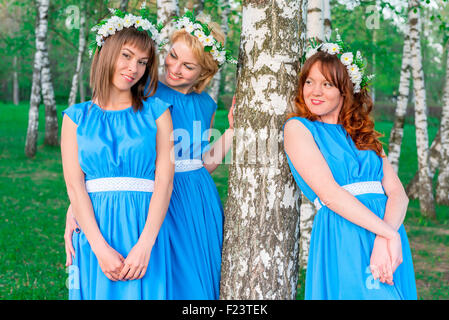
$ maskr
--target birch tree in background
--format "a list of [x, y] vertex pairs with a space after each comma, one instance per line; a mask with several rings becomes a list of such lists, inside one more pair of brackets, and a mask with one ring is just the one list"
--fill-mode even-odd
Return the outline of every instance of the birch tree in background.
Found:
[[78, 52], [76, 68], [75, 72], [72, 79], [72, 84], [71, 88], [68, 103], [68, 107], [76, 103], [76, 98], [79, 85], [80, 90], [82, 86], [81, 71], [84, 53], [86, 48], [87, 41], [86, 32], [86, 18], [84, 8], [82, 8], [80, 14], [79, 33]]
[[[221, 14], [222, 19], [221, 24], [221, 28], [225, 36], [224, 43], [226, 46], [226, 42], [229, 28], [228, 21], [229, 16], [230, 12], [230, 5], [228, 0], [219, 0], [219, 5], [222, 9]], [[226, 68], [223, 65], [218, 72], [217, 72], [212, 81], [212, 85], [209, 91], [210, 96], [213, 98], [215, 102], [218, 102], [218, 98], [219, 94], [223, 70]]]
[[13, 57], [13, 101], [14, 105], [18, 105], [20, 100], [19, 97], [19, 90], [18, 71], [18, 59], [17, 55]]
[[49, 0], [36, 0], [37, 12], [37, 22], [35, 31], [36, 35], [36, 50], [34, 58], [34, 63], [32, 81], [32, 86], [30, 100], [30, 104], [28, 124], [25, 148], [25, 153], [27, 157], [32, 157], [36, 154], [38, 131], [39, 105], [41, 101], [41, 78], [42, 66], [44, 59], [44, 54], [46, 43], [48, 24], [48, 19]]
[[399, 91], [395, 113], [395, 118], [393, 127], [390, 134], [388, 158], [396, 173], [398, 173], [399, 161], [403, 135], [404, 124], [410, 91], [410, 76], [411, 72], [410, 57], [410, 47], [409, 28], [406, 29], [404, 40], [402, 62], [400, 78]]
[[307, 39], [314, 39], [320, 42], [324, 41], [324, 28], [323, 5], [323, 0], [308, 0], [307, 17]]
[[[442, 116], [440, 127], [441, 137], [441, 147], [440, 162], [438, 180], [436, 191], [436, 201], [440, 204], [449, 205], [449, 55], [447, 55], [446, 73], [446, 77], [443, 101]], [[447, 43], [446, 50], [449, 50], [449, 40]]]
[[330, 0], [323, 0], [323, 15], [324, 35], [324, 39], [330, 39], [331, 37], [332, 30], [331, 17], [331, 11]]
[[44, 144], [48, 145], [55, 146], [59, 145], [58, 126], [58, 121], [57, 114], [55, 97], [50, 68], [50, 64], [48, 51], [46, 43], [44, 43], [45, 45], [43, 52], [43, 60], [41, 72], [41, 85], [43, 101], [45, 106], [45, 129]]
[[[164, 39], [168, 39], [175, 27], [175, 25], [173, 21], [173, 17], [179, 15], [179, 9], [178, 0], [157, 0], [157, 19], [158, 23], [163, 23], [164, 27], [161, 31], [161, 35]], [[158, 55], [159, 57], [159, 73], [161, 76], [164, 72], [164, 61], [169, 49], [169, 45], [167, 44], [162, 48], [161, 48]]]
[[[430, 147], [429, 153], [430, 175], [431, 179], [432, 179], [439, 165], [441, 152], [441, 140], [440, 129], [439, 129]], [[409, 183], [406, 188], [406, 193], [410, 199], [419, 199], [419, 169]]]
[[299, 193], [288, 166], [283, 148], [282, 129], [286, 115], [291, 109], [291, 104], [296, 92], [300, 57], [302, 53], [303, 42], [301, 36], [305, 27], [301, 18], [304, 2], [295, 0], [260, 1], [244, 1], [243, 3], [239, 61], [237, 76], [233, 154], [233, 162], [229, 170], [229, 180], [228, 197], [225, 213], [224, 238], [222, 258], [222, 273], [220, 291], [220, 299], [295, 299], [298, 275], [298, 255], [299, 219], [298, 208]]
[[[330, 39], [331, 30], [330, 29], [330, 5], [329, 0], [314, 0], [308, 1], [307, 18], [307, 41], [314, 39], [322, 43], [326, 38]], [[303, 193], [301, 193], [300, 220], [300, 245], [299, 261], [301, 268], [307, 268], [307, 263], [308, 259], [311, 235], [314, 220], [316, 213], [316, 209], [313, 203], [307, 199]], [[327, 32], [328, 36], [324, 33]]]
[[427, 113], [426, 96], [422, 63], [420, 34], [421, 28], [419, 0], [409, 0], [409, 13], [410, 37], [411, 59], [411, 65], [413, 80], [415, 100], [415, 115], [416, 141], [418, 158], [419, 178], [419, 198], [421, 215], [435, 219], [435, 206], [432, 188], [432, 180], [430, 175], [428, 139], [427, 122]]

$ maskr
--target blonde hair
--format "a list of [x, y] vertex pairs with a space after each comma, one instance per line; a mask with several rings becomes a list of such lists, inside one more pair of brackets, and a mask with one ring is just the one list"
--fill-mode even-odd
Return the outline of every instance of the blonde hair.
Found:
[[[195, 92], [200, 93], [204, 90], [218, 71], [219, 67], [218, 62], [213, 57], [211, 53], [204, 51], [204, 47], [197, 37], [190, 34], [185, 29], [175, 30], [170, 39], [171, 44], [181, 40], [190, 48], [197, 59], [203, 71], [198, 80], [192, 88]], [[197, 19], [203, 23], [207, 23], [209, 29], [214, 39], [220, 42], [224, 45], [225, 36], [218, 24], [214, 22], [205, 22], [205, 18], [196, 17]]]
[[[125, 28], [106, 39], [104, 44], [101, 49], [96, 51], [91, 65], [90, 76], [90, 84], [92, 91], [92, 100], [97, 99], [99, 104], [104, 104], [108, 100], [117, 61], [122, 47], [127, 44], [134, 46], [147, 53], [149, 58], [144, 74], [140, 80], [131, 87], [132, 99], [132, 104], [135, 111], [140, 110], [143, 105], [142, 101], [155, 93], [157, 88], [158, 77], [157, 70], [158, 70], [156, 54], [155, 44], [146, 31], [139, 31], [133, 27]], [[145, 96], [145, 86], [150, 75], [150, 83], [147, 91], [149, 94]]]

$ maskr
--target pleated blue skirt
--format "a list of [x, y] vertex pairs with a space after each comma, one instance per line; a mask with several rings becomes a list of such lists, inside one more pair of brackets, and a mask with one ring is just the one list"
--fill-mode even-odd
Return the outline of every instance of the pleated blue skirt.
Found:
[[221, 255], [223, 239], [223, 223], [224, 217], [221, 201], [213, 179], [204, 167], [193, 171], [176, 172], [174, 177], [173, 190], [168, 211], [164, 223], [168, 231], [171, 250], [170, 263], [172, 272], [170, 276], [172, 280], [170, 291], [170, 299], [183, 300], [211, 300], [219, 298], [219, 289], [221, 269]]
[[[169, 252], [169, 238], [163, 223], [153, 248], [145, 276], [141, 279], [124, 281], [111, 281], [103, 273], [83, 231], [73, 234], [72, 240], [76, 255], [73, 259], [73, 264], [69, 267], [67, 285], [69, 289], [69, 299], [96, 300], [120, 300], [167, 299], [169, 295], [168, 288], [171, 281], [170, 276], [171, 272], [170, 261], [167, 256]], [[98, 225], [103, 236], [110, 246], [116, 250], [125, 258], [136, 243], [145, 225], [152, 193], [127, 191], [89, 193]]]
[[[404, 226], [400, 226], [399, 233], [401, 237], [403, 261], [393, 274], [394, 285], [383, 284], [378, 280], [374, 280], [370, 270], [370, 259], [376, 235], [369, 231], [352, 223], [326, 207], [322, 207], [317, 213], [313, 224], [306, 277], [305, 299], [330, 300], [417, 300], [417, 295], [411, 251]], [[366, 194], [356, 197], [373, 212], [383, 220], [387, 198], [385, 195]]]

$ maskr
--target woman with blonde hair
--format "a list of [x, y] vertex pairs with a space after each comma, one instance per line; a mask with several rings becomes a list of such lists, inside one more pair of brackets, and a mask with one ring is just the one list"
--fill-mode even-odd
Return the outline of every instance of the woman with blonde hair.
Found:
[[294, 112], [284, 125], [284, 147], [292, 173], [301, 190], [317, 209], [312, 230], [306, 277], [305, 299], [416, 299], [417, 295], [411, 253], [405, 230], [402, 224], [407, 210], [408, 200], [403, 187], [383, 151], [379, 136], [369, 115], [374, 105], [366, 87], [372, 77], [364, 74], [365, 64], [360, 52], [352, 53], [338, 36], [336, 43], [324, 43], [308, 51], [308, 57], [301, 70]]
[[[166, 257], [170, 279], [167, 299], [218, 299], [221, 269], [221, 254], [223, 238], [223, 210], [217, 189], [210, 174], [217, 168], [231, 147], [233, 136], [233, 107], [228, 113], [229, 127], [210, 147], [211, 130], [217, 105], [214, 101], [204, 90], [222, 65], [226, 62], [235, 62], [223, 48], [224, 35], [217, 24], [196, 17], [190, 12], [186, 12], [184, 16], [177, 19], [176, 29], [170, 39], [170, 49], [165, 59], [165, 72], [160, 78], [155, 96], [170, 104], [173, 126], [175, 172], [173, 182], [173, 189], [168, 210], [164, 222], [163, 228], [167, 233], [170, 245], [170, 255]], [[66, 236], [67, 265], [71, 265], [71, 235], [76, 226], [69, 209], [67, 217]]]
[[69, 299], [166, 299], [169, 277], [167, 259], [169, 240], [167, 233], [161, 226], [165, 216], [171, 195], [174, 166], [170, 160], [172, 149], [172, 122], [168, 104], [153, 96], [145, 95], [145, 86], [150, 75], [149, 93], [153, 95], [157, 87], [157, 69], [155, 43], [159, 31], [146, 18], [138, 17], [116, 10], [112, 16], [96, 27], [97, 38], [94, 44], [95, 53], [91, 68], [92, 100], [71, 106], [64, 111], [61, 139], [62, 164], [73, 215], [80, 228], [70, 240], [73, 245], [73, 262], [69, 270]]

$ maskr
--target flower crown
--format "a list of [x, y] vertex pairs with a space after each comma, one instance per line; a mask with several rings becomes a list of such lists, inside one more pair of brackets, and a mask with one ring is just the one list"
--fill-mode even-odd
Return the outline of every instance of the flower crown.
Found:
[[204, 51], [211, 53], [212, 57], [218, 62], [219, 68], [226, 62], [237, 64], [237, 61], [234, 59], [229, 51], [225, 49], [223, 45], [218, 41], [214, 39], [209, 29], [208, 25], [197, 20], [196, 19], [193, 12], [187, 10], [182, 17], [175, 17], [174, 20], [176, 22], [175, 26], [177, 30], [184, 29], [193, 36], [197, 37], [200, 42], [204, 47]]
[[310, 57], [319, 51], [338, 56], [340, 60], [346, 67], [349, 75], [354, 86], [354, 93], [359, 93], [361, 89], [369, 85], [371, 80], [374, 78], [375, 74], [365, 75], [366, 64], [359, 50], [354, 54], [350, 49], [342, 40], [338, 32], [338, 29], [336, 29], [337, 34], [335, 43], [327, 42], [318, 44], [315, 40], [310, 41], [310, 45], [306, 48], [306, 52], [303, 57], [303, 63]]
[[140, 31], [146, 31], [149, 35], [156, 43], [159, 47], [163, 44], [161, 40], [160, 32], [163, 26], [160, 24], [150, 22], [151, 16], [150, 12], [146, 7], [145, 1], [140, 8], [138, 16], [116, 9], [109, 8], [112, 15], [109, 19], [104, 19], [90, 30], [96, 33], [96, 39], [89, 44], [89, 55], [92, 56], [95, 51], [100, 49], [104, 44], [105, 39], [109, 36], [114, 34], [124, 28], [134, 27]]

